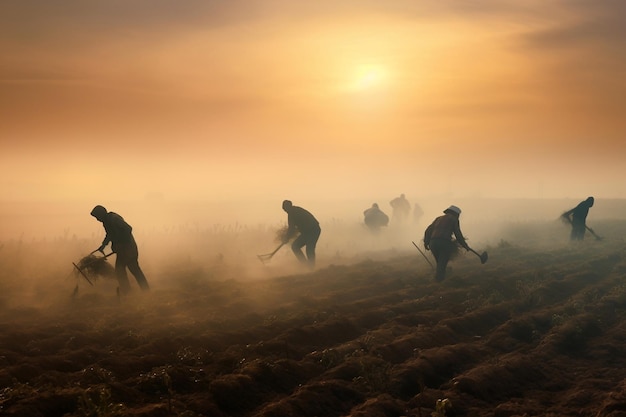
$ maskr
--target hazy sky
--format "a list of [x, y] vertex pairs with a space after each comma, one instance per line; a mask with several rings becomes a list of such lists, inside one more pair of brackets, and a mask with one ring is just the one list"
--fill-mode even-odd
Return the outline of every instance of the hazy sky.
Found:
[[408, 0], [404, 1], [182, 0], [5, 0], [0, 3], [0, 178], [2, 201], [77, 200], [99, 202], [160, 196], [167, 199], [292, 199], [365, 197], [387, 201], [402, 192], [415, 199], [437, 196], [529, 197], [626, 198], [626, 140], [626, 3], [622, 0]]

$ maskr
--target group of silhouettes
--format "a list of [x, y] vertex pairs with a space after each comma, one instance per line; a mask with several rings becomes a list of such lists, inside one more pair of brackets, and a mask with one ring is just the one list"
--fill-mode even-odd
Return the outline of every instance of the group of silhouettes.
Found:
[[[390, 223], [390, 217], [379, 207], [378, 203], [373, 203], [372, 206], [367, 209], [363, 212], [364, 218], [364, 223], [370, 231], [376, 234], [380, 232], [381, 228], [388, 226]], [[411, 210], [411, 205], [403, 193], [401, 195], [391, 200], [389, 203], [392, 209], [392, 217], [391, 222], [399, 226], [404, 226], [409, 222]], [[416, 225], [423, 214], [423, 211], [419, 205], [415, 204], [413, 208], [413, 221]]]
[[[462, 210], [454, 204], [443, 210], [444, 214], [438, 217], [426, 228], [423, 239], [425, 249], [432, 252], [436, 262], [435, 279], [440, 282], [444, 279], [448, 263], [455, 255], [459, 246], [470, 250], [461, 231], [459, 219]], [[389, 218], [379, 207], [376, 202], [371, 207], [364, 211], [364, 223], [373, 233], [378, 233], [381, 227], [388, 226]], [[411, 207], [404, 194], [390, 201], [393, 212], [393, 217], [399, 223], [406, 223], [410, 213]], [[423, 213], [420, 207], [416, 204], [414, 210], [414, 220], [417, 222]]]
[[[138, 248], [132, 233], [132, 228], [119, 214], [109, 211], [101, 205], [96, 205], [90, 214], [104, 225], [105, 237], [101, 244], [94, 252], [98, 251], [103, 254], [106, 247], [110, 242], [112, 252], [116, 254], [115, 271], [121, 295], [131, 291], [126, 269], [131, 272], [142, 290], [149, 290], [148, 282], [138, 262]], [[452, 204], [425, 229], [423, 241], [425, 249], [433, 254], [436, 262], [435, 280], [442, 281], [445, 277], [447, 266], [460, 247], [471, 251], [460, 228], [461, 209]], [[287, 231], [282, 237], [282, 244], [286, 244], [293, 239], [291, 248], [297, 259], [312, 270], [315, 266], [316, 258], [316, 246], [321, 233], [321, 227], [315, 216], [305, 209], [295, 205], [289, 200], [284, 200], [281, 207], [287, 214]], [[583, 241], [586, 230], [593, 232], [585, 223], [590, 209], [594, 204], [594, 197], [589, 197], [560, 216], [571, 225], [571, 241]], [[364, 224], [374, 232], [389, 224], [390, 218], [375, 203], [364, 211]], [[393, 211], [392, 217], [399, 224], [406, 224], [410, 216], [411, 206], [403, 193], [389, 202]], [[423, 213], [417, 203], [414, 208], [414, 219], [416, 222]]]
[[[138, 262], [138, 248], [132, 232], [132, 227], [117, 213], [108, 210], [102, 205], [97, 205], [91, 210], [91, 215], [103, 224], [105, 231], [105, 236], [100, 246], [91, 253], [100, 252], [104, 254], [106, 248], [110, 242], [112, 253], [116, 253], [115, 271], [119, 286], [118, 291], [123, 295], [130, 291], [130, 285], [127, 270], [131, 272], [142, 290], [149, 291], [149, 284]], [[282, 239], [283, 245], [295, 238], [291, 245], [292, 249], [298, 260], [312, 269], [315, 267], [316, 251], [317, 242], [321, 233], [321, 229], [318, 221], [310, 212], [298, 206], [293, 205], [290, 200], [283, 200], [282, 207], [288, 216], [288, 228]], [[304, 246], [306, 254], [301, 251]]]

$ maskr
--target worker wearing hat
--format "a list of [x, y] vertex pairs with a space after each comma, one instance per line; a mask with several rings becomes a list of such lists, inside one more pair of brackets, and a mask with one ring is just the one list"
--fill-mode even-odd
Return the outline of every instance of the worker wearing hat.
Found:
[[[460, 229], [459, 217], [461, 213], [461, 209], [454, 205], [452, 205], [443, 211], [444, 215], [437, 217], [428, 227], [425, 231], [424, 238], [424, 247], [432, 252], [437, 264], [435, 279], [440, 282], [445, 278], [446, 268], [449, 261], [453, 258], [457, 251], [459, 245], [467, 250], [470, 250]], [[454, 236], [456, 240], [451, 239]]]

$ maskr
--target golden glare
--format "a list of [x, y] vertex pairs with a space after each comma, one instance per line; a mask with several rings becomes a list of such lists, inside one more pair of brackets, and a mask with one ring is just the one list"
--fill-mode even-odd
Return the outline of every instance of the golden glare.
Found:
[[368, 65], [364, 66], [360, 66], [357, 70], [353, 80], [350, 86], [350, 90], [355, 91], [361, 91], [377, 89], [382, 87], [387, 80], [387, 75], [385, 70], [379, 66]]

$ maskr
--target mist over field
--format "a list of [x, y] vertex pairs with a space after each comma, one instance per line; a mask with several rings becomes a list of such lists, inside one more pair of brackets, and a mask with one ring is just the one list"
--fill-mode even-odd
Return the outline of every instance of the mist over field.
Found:
[[[531, 415], [622, 417], [626, 406], [626, 298], [625, 77], [626, 2], [613, 0], [347, 1], [295, 2], [291, 0], [67, 1], [0, 1], [0, 415], [11, 417], [171, 416], [190, 417], [365, 417], [434, 415], [444, 399], [454, 406], [450, 415], [480, 417]], [[132, 227], [150, 292], [141, 291], [130, 273], [131, 293], [122, 295], [112, 271], [116, 254], [101, 263], [109, 273], [81, 275], [74, 266], [100, 246], [106, 232], [89, 213], [96, 204], [121, 215]], [[443, 282], [433, 280], [432, 253], [419, 254], [425, 228], [450, 205], [461, 207], [460, 225], [469, 245], [490, 259], [464, 251], [452, 262]], [[314, 271], [301, 266], [287, 244], [268, 262], [258, 258], [279, 248], [277, 233], [288, 221], [280, 203], [287, 199], [311, 212], [322, 225]], [[584, 241], [570, 242], [570, 227], [558, 217], [591, 195], [596, 199], [586, 221], [601, 239], [588, 232]], [[395, 221], [389, 202], [402, 194], [424, 213], [402, 225]], [[375, 203], [392, 219], [377, 235], [365, 228], [363, 212]]]
[[[272, 221], [209, 223], [204, 215], [221, 213], [210, 204], [160, 204], [162, 212], [150, 215], [150, 204], [109, 204], [133, 225], [140, 252], [140, 262], [152, 289], [142, 293], [131, 275], [131, 293], [120, 297], [114, 276], [90, 276], [93, 287], [71, 266], [100, 244], [104, 232], [86, 209], [61, 207], [38, 232], [0, 239], [0, 380], [0, 407], [6, 416], [85, 416], [99, 414], [157, 417], [165, 415], [269, 417], [279, 415], [310, 416], [310, 409], [329, 416], [423, 415], [435, 410], [439, 401], [447, 399], [456, 415], [479, 416], [541, 414], [580, 416], [582, 408], [592, 415], [610, 417], [626, 403], [623, 385], [623, 346], [626, 293], [624, 289], [626, 201], [597, 199], [587, 222], [603, 240], [587, 235], [583, 242], [570, 242], [568, 228], [557, 217], [577, 200], [529, 200], [453, 201], [462, 208], [461, 225], [471, 247], [490, 254], [484, 265], [469, 251], [453, 261], [444, 282], [435, 282], [432, 269], [410, 242], [420, 243], [424, 227], [449, 204], [424, 202], [424, 216], [415, 224], [388, 227], [375, 236], [362, 225], [361, 212], [371, 204], [301, 204], [318, 214], [322, 226], [316, 270], [303, 269], [287, 247], [266, 264], [255, 256], [276, 248], [276, 230], [284, 225], [284, 215], [272, 203], [267, 215]], [[42, 206], [23, 208], [13, 219], [36, 219], [25, 214]], [[163, 214], [175, 207], [176, 217]]]
[[[190, 281], [256, 280], [309, 272], [300, 266], [287, 244], [268, 263], [261, 262], [257, 255], [270, 253], [278, 246], [277, 231], [286, 225], [286, 215], [280, 207], [281, 201], [247, 203], [233, 202], [173, 202], [162, 200], [107, 203], [107, 209], [120, 213], [132, 227], [140, 252], [140, 263], [154, 291], [167, 290]], [[461, 228], [470, 245], [478, 251], [503, 243], [548, 248], [569, 246], [569, 227], [557, 219], [560, 214], [578, 204], [577, 200], [501, 199], [418, 200], [407, 194], [409, 202], [419, 204], [425, 214], [404, 224], [398, 224], [388, 203], [395, 195], [384, 198], [365, 200], [327, 200], [293, 201], [311, 211], [320, 221], [322, 232], [317, 248], [317, 269], [323, 269], [331, 265], [351, 265], [367, 259], [387, 259], [400, 255], [412, 254], [421, 257], [411, 242], [416, 242], [421, 248], [424, 229], [452, 203], [462, 208]], [[77, 283], [85, 291], [115, 293], [115, 280], [90, 287], [72, 266], [99, 246], [104, 236], [102, 225], [89, 215], [91, 204], [70, 202], [62, 204], [45, 203], [29, 204], [2, 204], [3, 235], [0, 240], [0, 261], [2, 266], [3, 305], [40, 305], [65, 299]], [[588, 223], [600, 234], [610, 233], [606, 225], [613, 221], [624, 221], [626, 216], [626, 201], [597, 199], [589, 214]], [[376, 201], [391, 218], [391, 223], [378, 234], [374, 234], [363, 224], [363, 211]], [[133, 276], [129, 275], [132, 285], [136, 286]]]

